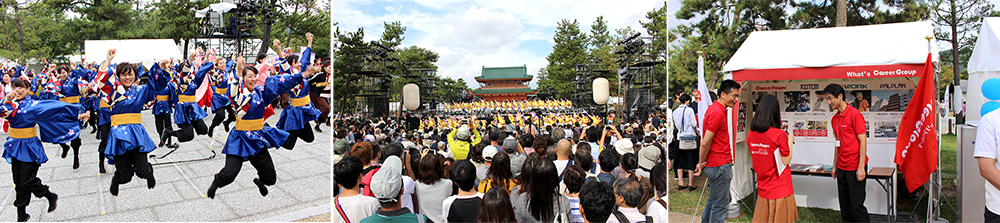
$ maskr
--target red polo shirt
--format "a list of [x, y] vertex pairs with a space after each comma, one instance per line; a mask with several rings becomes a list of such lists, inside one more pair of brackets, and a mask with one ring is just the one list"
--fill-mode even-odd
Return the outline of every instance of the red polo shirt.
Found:
[[[831, 121], [835, 136], [840, 142], [840, 146], [838, 155], [837, 168], [847, 171], [857, 170], [859, 165], [859, 158], [860, 148], [857, 136], [861, 134], [866, 134], [866, 121], [860, 112], [847, 104], [845, 111], [835, 114]], [[866, 165], [867, 165], [868, 158], [867, 154], [865, 155]]]
[[706, 167], [717, 167], [732, 162], [732, 156], [729, 145], [728, 124], [728, 119], [726, 116], [726, 108], [721, 103], [715, 102], [707, 110], [704, 120], [704, 131], [710, 131], [715, 133], [706, 162]]
[[757, 175], [758, 193], [761, 198], [774, 200], [787, 197], [795, 192], [792, 183], [790, 168], [785, 168], [780, 176], [778, 174], [774, 153], [777, 148], [782, 157], [790, 155], [790, 149], [788, 146], [788, 136], [785, 131], [772, 127], [767, 131], [763, 133], [754, 131], [750, 131], [747, 136], [747, 142], [752, 158], [753, 168]]

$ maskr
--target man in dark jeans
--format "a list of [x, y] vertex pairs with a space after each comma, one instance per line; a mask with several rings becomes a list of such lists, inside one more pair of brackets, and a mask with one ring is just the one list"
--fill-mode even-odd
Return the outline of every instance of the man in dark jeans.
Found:
[[709, 108], [706, 112], [704, 120], [705, 126], [699, 154], [699, 162], [696, 167], [695, 176], [700, 176], [703, 169], [707, 176], [708, 183], [711, 190], [702, 215], [702, 222], [723, 222], [726, 216], [727, 208], [730, 198], [729, 193], [732, 177], [732, 154], [730, 150], [728, 132], [727, 128], [729, 119], [726, 114], [726, 108], [734, 106], [739, 94], [740, 85], [732, 80], [724, 80], [718, 90], [720, 94], [718, 99]]
[[867, 167], [866, 123], [861, 113], [844, 101], [845, 91], [841, 85], [833, 83], [826, 86], [823, 92], [831, 109], [838, 111], [831, 119], [831, 126], [836, 137], [834, 162], [836, 166], [832, 174], [837, 181], [840, 207], [843, 222], [870, 222], [867, 209], [864, 205], [866, 194], [865, 190]]

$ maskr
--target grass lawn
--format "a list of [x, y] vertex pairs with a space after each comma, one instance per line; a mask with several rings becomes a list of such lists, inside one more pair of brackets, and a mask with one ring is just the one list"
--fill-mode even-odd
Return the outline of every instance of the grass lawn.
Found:
[[[954, 179], [956, 175], [956, 135], [951, 134], [942, 136], [942, 149], [941, 153], [942, 175], [941, 217], [951, 222], [957, 222], [957, 212], [953, 207], [957, 207], [956, 190]], [[694, 191], [678, 191], [678, 182], [670, 176], [669, 207], [670, 212], [699, 216], [703, 210], [710, 188], [705, 188], [705, 176], [694, 178], [694, 184], [699, 187]], [[897, 209], [899, 213], [912, 213], [917, 222], [925, 222], [927, 206], [927, 195], [922, 189], [918, 189], [912, 196], [906, 194], [905, 190], [900, 186], [897, 202]], [[841, 222], [840, 211], [830, 209], [798, 207], [799, 222]], [[740, 218], [726, 220], [733, 222], [751, 222], [756, 194], [752, 194], [740, 203], [741, 214]], [[671, 176], [677, 176], [674, 172], [670, 171]], [[702, 189], [706, 190], [702, 197]]]

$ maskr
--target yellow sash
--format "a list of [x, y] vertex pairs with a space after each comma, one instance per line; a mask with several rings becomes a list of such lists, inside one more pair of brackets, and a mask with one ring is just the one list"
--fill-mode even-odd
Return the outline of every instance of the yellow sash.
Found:
[[302, 97], [300, 98], [291, 98], [290, 101], [291, 105], [296, 107], [308, 105], [310, 103], [310, 99], [307, 97]]
[[238, 119], [236, 122], [235, 130], [244, 131], [257, 131], [262, 129], [264, 123], [264, 119], [253, 119], [249, 120], [243, 119]]
[[79, 103], [80, 96], [68, 96], [66, 97], [60, 98], [60, 102], [61, 101], [68, 103]]
[[10, 127], [8, 132], [10, 137], [12, 138], [19, 139], [23, 139], [37, 137], [36, 127], [34, 126], [30, 128], [16, 128]]
[[113, 115], [111, 117], [111, 125], [114, 126], [129, 124], [141, 124], [141, 114], [139, 113], [127, 113], [123, 114], [119, 114]]
[[168, 101], [169, 99], [169, 95], [157, 95], [156, 98], [157, 101]]
[[196, 102], [196, 96], [192, 95], [179, 95], [179, 102]]

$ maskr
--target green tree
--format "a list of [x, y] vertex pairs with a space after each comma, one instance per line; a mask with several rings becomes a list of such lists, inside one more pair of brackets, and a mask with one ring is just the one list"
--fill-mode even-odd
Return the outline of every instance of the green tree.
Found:
[[74, 34], [72, 39], [68, 43], [77, 50], [83, 50], [83, 45], [85, 40], [100, 40], [123, 39], [141, 38], [145, 36], [147, 29], [139, 26], [139, 18], [143, 15], [137, 6], [138, 0], [46, 0], [44, 2], [53, 8], [61, 12], [71, 12], [80, 14], [80, 17], [71, 19], [66, 23], [69, 29]]
[[591, 47], [598, 48], [609, 45], [610, 41], [610, 35], [608, 31], [606, 22], [603, 18], [603, 16], [598, 16], [597, 18], [591, 26], [591, 32], [589, 44]]
[[[270, 31], [270, 35], [266, 36], [262, 38], [264, 47], [270, 46], [271, 42], [267, 37], [275, 39], [282, 39], [282, 47], [293, 47], [293, 51], [297, 51], [297, 46], [304, 46], [308, 43], [305, 38], [305, 34], [310, 32], [314, 34], [314, 39], [312, 47], [312, 52], [316, 53], [316, 58], [328, 58], [330, 42], [330, 24], [331, 20], [329, 15], [328, 10], [318, 7], [317, 0], [289, 0], [282, 2], [281, 6], [275, 11], [275, 27], [280, 27], [283, 29], [270, 30], [265, 28], [265, 31]], [[263, 18], [258, 18], [259, 22]]]
[[[929, 18], [929, 6], [922, 1], [916, 0], [902, 0], [886, 1], [864, 0], [856, 0], [852, 1], [846, 1], [846, 26], [869, 25], [924, 20]], [[794, 29], [805, 28], [813, 28], [832, 27], [836, 26], [836, 1], [830, 0], [822, 1], [790, 1], [791, 6], [797, 10], [788, 18], [789, 27]]]
[[983, 22], [983, 19], [990, 14], [994, 7], [988, 0], [936, 0], [932, 2], [934, 6], [935, 23], [942, 29], [935, 29], [935, 38], [942, 41], [948, 42], [952, 49], [948, 55], [950, 57], [942, 57], [942, 62], [946, 62], [951, 65], [953, 77], [947, 78], [952, 80], [954, 85], [958, 85], [959, 81], [958, 74], [963, 71], [967, 63], [978, 32]]
[[[186, 46], [189, 42], [190, 38], [195, 38], [199, 37], [198, 26], [200, 19], [195, 17], [194, 11], [207, 7], [209, 4], [209, 0], [159, 0], [152, 4], [153, 8], [150, 12], [152, 16], [142, 16], [151, 21], [152, 25], [142, 27], [148, 27], [147, 36], [150, 38], [172, 38], [177, 43], [181, 43], [182, 39]], [[189, 48], [184, 46], [185, 51], [182, 55], [187, 55], [186, 49]]]
[[[653, 37], [651, 44], [653, 44], [653, 52], [649, 53], [655, 55], [656, 61], [666, 61], [665, 51], [667, 53], [667, 40], [666, 36], [667, 32], [667, 8], [665, 4], [663, 7], [647, 12], [646, 17], [649, 21], [645, 22], [640, 21], [649, 36]], [[666, 72], [665, 64], [661, 64], [653, 66], [653, 78], [655, 82], [663, 83], [659, 81], [666, 79]], [[652, 89], [654, 97], [662, 100], [666, 100], [666, 83], [658, 85]]]
[[587, 35], [580, 32], [579, 24], [575, 19], [571, 21], [564, 19], [558, 22], [555, 34], [553, 38], [555, 43], [553, 50], [546, 58], [549, 62], [547, 66], [547, 76], [544, 82], [539, 81], [538, 86], [551, 86], [554, 90], [555, 98], [566, 99], [571, 98], [575, 90], [574, 81], [576, 77], [575, 67], [579, 64], [585, 63], [585, 56], [587, 52]]
[[67, 29], [66, 19], [64, 19], [61, 12], [41, 2], [33, 2], [21, 3], [15, 0], [0, 0], [0, 6], [6, 10], [0, 11], [0, 33], [4, 33], [0, 37], [0, 57], [25, 61], [44, 58], [53, 59], [65, 55], [72, 54], [76, 48], [65, 44], [73, 39], [74, 34]]
[[363, 65], [365, 51], [368, 44], [363, 40], [364, 36], [363, 28], [358, 28], [357, 32], [341, 32], [338, 27], [334, 35], [338, 40], [334, 57], [334, 78], [333, 83], [334, 87], [334, 105], [331, 106], [334, 112], [352, 112], [357, 111], [358, 95], [361, 89], [356, 82], [362, 77], [356, 73], [364, 69]]
[[395, 21], [391, 23], [383, 22], [384, 27], [384, 31], [378, 43], [389, 48], [394, 48], [398, 47], [405, 38], [403, 35], [406, 31], [406, 27], [402, 26], [400, 21]]

